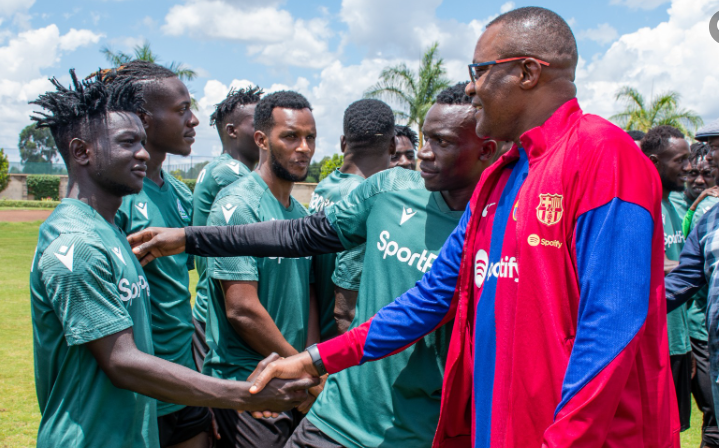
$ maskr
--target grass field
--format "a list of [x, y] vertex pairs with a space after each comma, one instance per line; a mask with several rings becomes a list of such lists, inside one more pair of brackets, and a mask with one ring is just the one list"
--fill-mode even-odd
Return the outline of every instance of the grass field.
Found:
[[[0, 447], [33, 447], [40, 418], [34, 387], [33, 354], [32, 349], [32, 329], [30, 313], [28, 278], [32, 258], [37, 241], [38, 223], [8, 223], [0, 222], [0, 263], [3, 268], [0, 272], [0, 296], [3, 304], [0, 319]], [[692, 428], [682, 434], [682, 446], [686, 448], [694, 448], [700, 445], [701, 418], [697, 409], [693, 407], [692, 420]], [[192, 292], [197, 278], [193, 270], [191, 274]]]

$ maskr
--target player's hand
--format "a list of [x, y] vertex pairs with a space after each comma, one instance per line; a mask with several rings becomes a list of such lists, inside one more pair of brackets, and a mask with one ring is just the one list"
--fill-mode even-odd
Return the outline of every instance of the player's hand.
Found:
[[185, 251], [185, 244], [186, 240], [184, 228], [165, 228], [151, 227], [128, 236], [128, 242], [132, 248], [133, 252], [143, 266], [157, 258], [178, 254]]
[[308, 391], [309, 395], [307, 400], [300, 405], [297, 409], [304, 414], [307, 414], [319, 395], [323, 391], [328, 375], [323, 375], [320, 379], [320, 384], [309, 389]]
[[319, 380], [317, 370], [313, 364], [310, 356], [308, 352], [304, 351], [296, 355], [287, 358], [274, 360], [267, 365], [268, 366], [256, 376], [250, 389], [251, 394], [259, 394], [268, 384], [274, 378], [290, 379], [299, 378], [313, 378], [317, 381], [313, 386], [318, 384]]
[[[276, 360], [283, 359], [276, 353], [272, 353], [266, 358], [260, 362], [258, 364], [252, 373], [247, 379], [248, 382], [252, 383], [257, 376], [272, 362]], [[279, 416], [278, 412], [266, 411], [254, 411], [250, 413], [255, 419], [264, 418], [268, 418], [272, 417], [275, 418]], [[243, 411], [239, 411], [240, 413]]]
[[680, 265], [678, 261], [668, 259], [666, 255], [665, 254], [664, 261], [664, 274], [667, 275], [673, 270]]

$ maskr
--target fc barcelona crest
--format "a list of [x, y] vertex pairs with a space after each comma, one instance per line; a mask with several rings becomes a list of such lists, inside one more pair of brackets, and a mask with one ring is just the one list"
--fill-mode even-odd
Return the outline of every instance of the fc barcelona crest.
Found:
[[558, 194], [539, 194], [539, 204], [537, 207], [537, 217], [540, 222], [548, 226], [556, 224], [560, 221], [563, 215], [563, 206], [562, 204], [563, 196]]

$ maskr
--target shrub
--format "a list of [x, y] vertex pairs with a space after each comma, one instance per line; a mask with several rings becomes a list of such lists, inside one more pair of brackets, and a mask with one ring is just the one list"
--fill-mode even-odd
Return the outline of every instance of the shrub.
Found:
[[319, 179], [320, 181], [327, 177], [335, 171], [335, 169], [339, 168], [343, 165], [344, 155], [334, 154], [331, 158], [323, 162], [321, 167], [321, 171]]
[[9, 177], [8, 172], [9, 164], [7, 156], [2, 148], [0, 148], [0, 191], [2, 191], [8, 186], [9, 182]]
[[26, 201], [12, 200], [0, 199], [0, 208], [19, 208], [21, 209], [34, 208], [53, 209], [61, 203], [57, 201]]
[[184, 184], [193, 192], [196, 184], [196, 180], [192, 179], [181, 179]]
[[51, 198], [55, 201], [59, 201], [59, 193], [60, 177], [51, 175], [28, 175], [27, 180], [27, 186], [28, 194], [32, 194], [37, 199]]

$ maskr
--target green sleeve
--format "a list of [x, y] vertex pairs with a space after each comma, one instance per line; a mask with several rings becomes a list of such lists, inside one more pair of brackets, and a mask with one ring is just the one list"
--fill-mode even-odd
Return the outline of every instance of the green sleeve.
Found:
[[335, 285], [348, 290], [358, 291], [359, 290], [366, 244], [363, 244], [352, 249], [339, 253], [337, 256], [335, 269], [332, 275], [332, 280]]
[[689, 232], [691, 231], [691, 227], [692, 219], [696, 211], [689, 209], [686, 213], [682, 222], [682, 230], [684, 237], [688, 236]]
[[87, 240], [87, 235], [60, 235], [44, 252], [39, 263], [42, 280], [46, 287], [47, 295], [62, 326], [68, 345], [78, 345], [93, 341], [132, 327], [133, 323], [124, 303], [115, 281], [113, 269], [107, 253], [101, 245]]
[[[226, 195], [216, 200], [212, 207], [208, 220], [207, 225], [212, 226], [224, 226], [249, 224], [261, 221], [256, 208], [244, 200], [233, 195]], [[259, 275], [256, 257], [240, 256], [238, 257], [220, 257], [207, 259], [207, 269], [208, 277], [219, 280], [240, 281], [259, 281]]]

